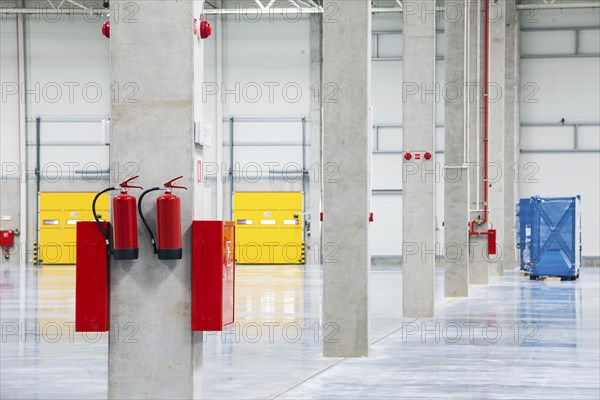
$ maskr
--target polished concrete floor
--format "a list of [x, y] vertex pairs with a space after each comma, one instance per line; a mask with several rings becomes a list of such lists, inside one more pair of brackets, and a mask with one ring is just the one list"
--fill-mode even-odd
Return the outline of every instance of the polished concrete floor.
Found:
[[[335, 340], [335, 326], [322, 326], [320, 319], [322, 271], [320, 267], [242, 266], [238, 268], [236, 299], [237, 325], [231, 332], [205, 335], [202, 387], [203, 397], [213, 399], [288, 399], [311, 398], [318, 399], [409, 398], [600, 399], [600, 268], [584, 268], [577, 282], [534, 282], [513, 272], [492, 279], [490, 286], [472, 286], [470, 297], [465, 299], [437, 298], [436, 318], [429, 320], [408, 320], [401, 317], [401, 267], [374, 267], [371, 276], [371, 357], [356, 359], [322, 358], [321, 352], [323, 340]], [[3, 265], [0, 273], [2, 330], [0, 376], [1, 399], [104, 399], [107, 394], [107, 337], [72, 333], [74, 309], [74, 268], [70, 267], [29, 268], [20, 276], [18, 268]], [[443, 270], [437, 269], [437, 293], [443, 293]]]

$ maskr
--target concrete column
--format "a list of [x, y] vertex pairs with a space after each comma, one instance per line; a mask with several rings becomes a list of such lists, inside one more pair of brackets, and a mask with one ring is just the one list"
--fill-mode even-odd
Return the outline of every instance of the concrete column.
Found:
[[505, 192], [504, 205], [505, 209], [504, 236], [502, 243], [503, 254], [503, 269], [508, 270], [513, 270], [517, 264], [515, 240], [515, 203], [518, 198], [518, 187], [519, 133], [520, 129], [518, 95], [520, 59], [519, 49], [520, 31], [518, 13], [516, 9], [516, 0], [506, 0], [506, 62], [505, 101], [505, 133], [504, 176]]
[[404, 1], [403, 20], [404, 24], [403, 37], [404, 43], [403, 66], [403, 149], [407, 152], [430, 152], [433, 157], [429, 160], [414, 158], [403, 162], [403, 242], [402, 246], [403, 262], [403, 317], [434, 317], [435, 247], [435, 111], [435, 32], [436, 24], [435, 3], [428, 0]]
[[[199, 220], [210, 219], [211, 212], [206, 205], [213, 203], [213, 190], [205, 184], [199, 184], [204, 179], [198, 179], [202, 173], [198, 168], [205, 159], [204, 151], [209, 150], [202, 146], [192, 144], [193, 155], [192, 176], [193, 187], [191, 192], [192, 216], [192, 220]], [[202, 90], [204, 79], [204, 75], [205, 67], [204, 62], [205, 58], [205, 41], [197, 37], [193, 37], [192, 54], [194, 91], [192, 96], [193, 100], [193, 121], [206, 120], [207, 106], [203, 101]], [[192, 399], [200, 399], [202, 396], [203, 339], [203, 332], [192, 332]], [[204, 0], [193, 0], [193, 15], [197, 17], [203, 13], [204, 9]], [[191, 263], [191, 258], [188, 258], [187, 263]], [[182, 226], [185, 231], [187, 226]], [[185, 330], [181, 333], [185, 334]]]
[[334, 357], [352, 357], [369, 356], [369, 282], [370, 262], [369, 239], [369, 222], [371, 183], [371, 120], [370, 116], [371, 10], [370, 1], [325, 0], [324, 9], [336, 10], [335, 16], [323, 21], [323, 91], [334, 95], [323, 102], [323, 204], [324, 220], [323, 224], [324, 250], [323, 258], [324, 272], [323, 321], [338, 330], [337, 341], [324, 341], [324, 355]]
[[466, 50], [465, 7], [465, 0], [446, 0], [446, 9], [456, 11], [457, 18], [446, 18], [445, 30], [445, 143], [444, 192], [444, 218], [445, 240], [444, 252], [445, 278], [444, 288], [446, 297], [468, 296], [469, 277], [468, 256], [468, 231], [467, 223], [469, 216], [469, 179], [467, 166], [466, 107], [469, 104], [465, 102], [466, 62], [465, 54]]
[[[27, 256], [31, 257], [32, 242], [27, 242], [27, 184], [26, 177], [28, 168], [24, 165], [27, 156], [26, 137], [26, 110], [23, 94], [9, 94], [8, 89], [0, 105], [0, 113], [2, 117], [0, 121], [0, 162], [2, 166], [0, 180], [0, 230], [9, 230], [20, 231], [20, 235], [14, 238], [15, 246], [9, 249], [10, 257], [7, 261], [0, 253], [0, 263], [3, 267], [10, 266], [20, 266], [19, 277], [24, 279]], [[0, 52], [3, 61], [2, 70], [2, 85], [23, 87], [25, 83], [25, 73], [26, 55], [25, 34], [26, 16], [3, 16], [5, 22], [0, 26], [2, 46]]]
[[323, 29], [322, 15], [314, 14], [310, 16], [310, 78], [311, 88], [316, 90], [311, 90], [309, 125], [309, 147], [305, 149], [307, 155], [308, 181], [308, 209], [310, 222], [310, 235], [306, 232], [306, 263], [322, 264], [322, 245], [320, 216], [321, 206], [321, 191], [322, 180], [318, 175], [322, 164], [321, 157], [322, 148], [321, 144], [322, 136], [322, 93], [320, 89], [322, 85], [322, 51]]
[[[483, 123], [483, 104], [482, 99], [483, 87], [483, 30], [485, 21], [483, 17], [484, 12], [482, 0], [468, 3], [469, 15], [467, 28], [468, 32], [468, 75], [467, 79], [469, 88], [468, 93], [469, 97], [468, 106], [469, 171], [470, 193], [470, 221], [482, 219], [483, 199], [482, 170], [483, 150], [482, 131]], [[469, 265], [469, 283], [474, 284], [489, 284], [489, 264], [485, 256], [484, 247], [487, 242], [483, 237], [473, 235], [469, 237], [470, 246]]]
[[[108, 397], [112, 399], [191, 399], [193, 391], [193, 344], [190, 319], [191, 287], [191, 228], [194, 193], [196, 189], [193, 135], [194, 101], [194, 69], [193, 58], [194, 38], [192, 34], [193, 2], [154, 1], [136, 1], [136, 23], [126, 23], [111, 13], [111, 80], [122, 87], [130, 83], [136, 88], [135, 103], [113, 98], [111, 106], [112, 127], [110, 157], [112, 169], [111, 184], [117, 184], [129, 175], [140, 175], [139, 184], [147, 188], [159, 185], [176, 176], [183, 175], [180, 185], [187, 186], [189, 191], [177, 191], [181, 198], [183, 245], [183, 260], [161, 261], [152, 253], [148, 235], [138, 223], [140, 259], [133, 261], [113, 261], [111, 268], [111, 325], [113, 329], [109, 342]], [[155, 195], [148, 195], [144, 204], [144, 210], [151, 226], [156, 226]], [[116, 9], [124, 5], [112, 4]]]
[[502, 1], [490, 1], [490, 23], [489, 52], [490, 56], [489, 69], [489, 78], [490, 82], [489, 93], [489, 189], [490, 229], [495, 229], [497, 233], [498, 255], [490, 257], [490, 267], [492, 275], [503, 275], [505, 255], [507, 249], [503, 248], [505, 231], [505, 177], [507, 173], [507, 167], [505, 163], [505, 132], [506, 66], [506, 26], [506, 3]]

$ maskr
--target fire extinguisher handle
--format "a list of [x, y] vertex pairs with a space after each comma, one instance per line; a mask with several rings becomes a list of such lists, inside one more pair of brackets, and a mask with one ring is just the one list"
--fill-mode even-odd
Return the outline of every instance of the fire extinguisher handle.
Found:
[[176, 188], [183, 189], [187, 190], [187, 187], [181, 186], [173, 185], [173, 181], [174, 182], [182, 178], [183, 178], [183, 176], [179, 176], [165, 183], [164, 186], [165, 189]]
[[134, 188], [143, 189], [143, 187], [139, 186], [129, 185], [129, 182], [140, 177], [138, 176], [140, 175], [132, 177], [121, 183], [119, 185], [120, 188]]
[[158, 254], [158, 250], [155, 237], [150, 226], [149, 225], [142, 211], [142, 202], [144, 197], [149, 193], [153, 191], [161, 190], [161, 187], [154, 187], [147, 190], [142, 193], [139, 198], [138, 205], [138, 212], [141, 219], [149, 234], [153, 248], [154, 254]]

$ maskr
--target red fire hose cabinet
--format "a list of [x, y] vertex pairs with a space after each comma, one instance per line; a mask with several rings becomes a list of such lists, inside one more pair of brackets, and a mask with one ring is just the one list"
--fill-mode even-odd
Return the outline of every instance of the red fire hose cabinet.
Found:
[[217, 221], [193, 221], [192, 230], [192, 331], [221, 331], [231, 326], [234, 322], [235, 256], [235, 222]]
[[[76, 254], [76, 293], [75, 316], [75, 332], [105, 332], [109, 330], [110, 299], [109, 280], [109, 261], [104, 237], [96, 222], [78, 221], [76, 228], [77, 243]], [[110, 224], [106, 222], [100, 222], [106, 231], [110, 231]]]

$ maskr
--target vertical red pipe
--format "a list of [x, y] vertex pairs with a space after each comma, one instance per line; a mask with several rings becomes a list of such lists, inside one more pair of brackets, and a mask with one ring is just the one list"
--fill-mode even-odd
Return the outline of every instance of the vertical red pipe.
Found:
[[[15, 17], [16, 25], [16, 36], [17, 58], [17, 81], [18, 89], [17, 87], [18, 99], [18, 103], [17, 107], [18, 113], [18, 121], [19, 143], [19, 168], [22, 168], [24, 160], [21, 159], [22, 150], [21, 133], [22, 128], [21, 119], [21, 100], [22, 102], [21, 93], [21, 84], [20, 61], [20, 44], [19, 27], [20, 19], [18, 15]], [[23, 196], [22, 192], [19, 196]], [[20, 216], [20, 218], [24, 218], [24, 216]], [[22, 17], [25, 18], [25, 16]]]
[[[484, 144], [483, 155], [483, 187], [484, 191], [483, 196], [484, 203], [483, 212], [483, 218], [480, 224], [485, 224], [488, 220], [488, 215], [489, 211], [488, 204], [489, 185], [488, 172], [488, 162], [489, 126], [489, 27], [489, 9], [490, 4], [489, 0], [485, 0], [485, 13], [484, 46], [484, 90], [483, 94], [484, 106], [483, 146]], [[475, 232], [475, 225], [476, 221], [472, 221], [470, 224], [470, 234], [478, 235], [479, 234], [488, 234], [488, 232]]]
[[488, 190], [489, 186], [488, 179], [488, 158], [489, 136], [489, 58], [489, 0], [486, 0], [485, 5], [485, 21], [484, 66], [484, 139], [484, 164], [483, 168], [484, 194], [483, 196], [484, 200], [484, 210], [483, 223], [488, 222]]

